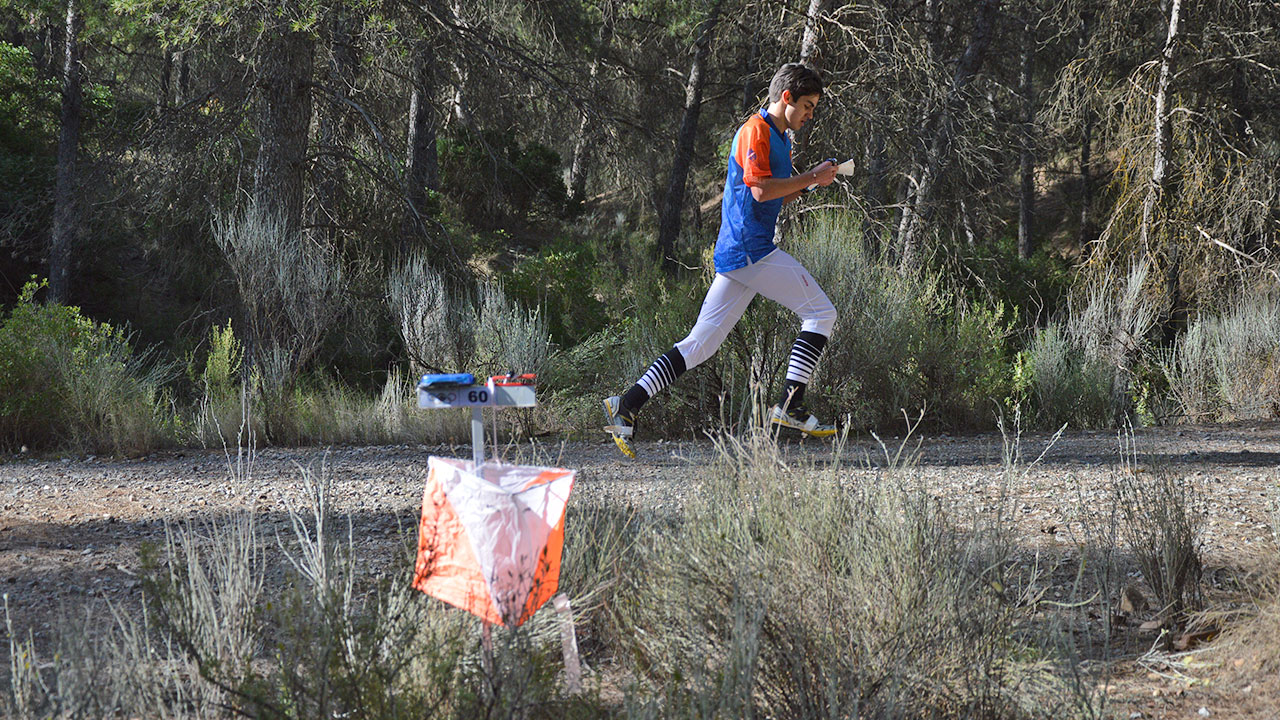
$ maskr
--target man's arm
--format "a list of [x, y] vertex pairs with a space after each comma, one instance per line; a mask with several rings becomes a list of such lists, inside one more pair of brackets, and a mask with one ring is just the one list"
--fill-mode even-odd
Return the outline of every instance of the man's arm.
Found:
[[805, 172], [788, 178], [776, 178], [768, 177], [758, 178], [750, 187], [754, 199], [758, 202], [764, 202], [782, 197], [785, 203], [794, 200], [806, 188], [811, 185], [827, 186], [833, 182], [836, 176], [836, 165], [827, 160]]

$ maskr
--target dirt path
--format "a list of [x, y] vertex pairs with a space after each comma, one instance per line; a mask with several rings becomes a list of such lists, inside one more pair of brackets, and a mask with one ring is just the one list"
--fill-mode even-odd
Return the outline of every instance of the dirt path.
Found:
[[[239, 482], [230, 477], [236, 458], [221, 451], [172, 451], [137, 459], [7, 457], [0, 461], [0, 593], [5, 593], [16, 631], [45, 643], [58, 619], [109, 599], [124, 608], [137, 605], [139, 552], [143, 543], [163, 543], [166, 523], [205, 519], [251, 505], [260, 508], [267, 531], [289, 532], [287, 509], [303, 502], [302, 468], [332, 473], [338, 510], [352, 517], [359, 550], [374, 562], [404, 551], [403, 538], [415, 527], [429, 454], [469, 457], [468, 447], [395, 446], [323, 449], [272, 449], [260, 451]], [[1136, 440], [1141, 468], [1170, 472], [1190, 479], [1196, 509], [1205, 512], [1205, 552], [1211, 583], [1219, 572], [1250, 566], [1275, 553], [1270, 507], [1280, 481], [1280, 423], [1138, 430]], [[1022, 553], [1044, 552], [1068, 559], [1080, 540], [1082, 509], [1107, 507], [1111, 479], [1121, 460], [1120, 442], [1114, 432], [1073, 432], [1061, 438], [1008, 488]], [[680, 502], [716, 452], [709, 442], [639, 443], [640, 461], [623, 460], [607, 440], [509, 448], [507, 461], [574, 467], [580, 472], [574, 502], [626, 503], [644, 512], [664, 512]], [[922, 436], [918, 466], [930, 489], [958, 509], [982, 507], [999, 501], [1003, 475], [1003, 440], [999, 434]], [[1128, 676], [1122, 697], [1139, 717], [1182, 717], [1189, 706], [1203, 702], [1214, 717], [1275, 717], [1246, 711], [1253, 699], [1227, 695], [1224, 689], [1187, 690], [1137, 671]], [[885, 455], [872, 438], [851, 440], [845, 454], [870, 463], [849, 472], [873, 478]], [[831, 456], [831, 445], [811, 442], [786, 446], [788, 454], [823, 461]], [[1048, 434], [1023, 434], [1019, 446], [1026, 466], [1046, 448]]]

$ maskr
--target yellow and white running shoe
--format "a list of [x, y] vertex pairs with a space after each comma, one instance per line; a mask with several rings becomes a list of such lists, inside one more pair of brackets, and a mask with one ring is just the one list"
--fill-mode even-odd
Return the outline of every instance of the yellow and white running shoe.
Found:
[[832, 425], [825, 425], [820, 423], [815, 416], [809, 413], [802, 408], [795, 408], [786, 411], [776, 404], [770, 410], [769, 426], [778, 426], [797, 430], [808, 436], [821, 438], [833, 436], [836, 432], [836, 427]]
[[625, 456], [634, 459], [636, 455], [630, 444], [634, 431], [633, 423], [634, 419], [622, 413], [620, 396], [606, 397], [602, 402], [607, 424], [603, 429], [612, 436], [616, 445]]

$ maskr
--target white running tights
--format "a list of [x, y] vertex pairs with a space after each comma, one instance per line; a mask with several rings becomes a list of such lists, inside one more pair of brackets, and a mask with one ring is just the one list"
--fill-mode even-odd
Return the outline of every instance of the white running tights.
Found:
[[779, 248], [757, 262], [727, 273], [717, 273], [704, 300], [697, 321], [687, 337], [675, 345], [685, 360], [687, 370], [711, 358], [757, 293], [777, 302], [797, 314], [802, 322], [801, 330], [820, 334], [829, 338], [837, 317], [836, 310], [824, 292], [805, 268], [789, 254]]

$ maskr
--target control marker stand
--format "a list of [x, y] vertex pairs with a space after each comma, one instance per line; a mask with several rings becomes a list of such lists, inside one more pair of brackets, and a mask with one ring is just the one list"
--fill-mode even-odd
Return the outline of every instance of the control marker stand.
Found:
[[[486, 384], [476, 384], [471, 374], [425, 375], [417, 386], [420, 409], [471, 408], [471, 422], [474, 471], [479, 475], [484, 461], [484, 431], [482, 413], [483, 408], [533, 407], [537, 405], [533, 375], [492, 377]], [[558, 593], [552, 600], [561, 625], [562, 649], [566, 671], [567, 690], [573, 695], [582, 691], [582, 674], [571, 605], [566, 593]], [[482, 662], [486, 675], [492, 675], [494, 664], [490, 621], [485, 619], [482, 626]]]
[[429, 384], [427, 375], [418, 386], [419, 407], [425, 409], [463, 408], [468, 407], [472, 409], [471, 428], [474, 467], [478, 470], [485, 460], [482, 409], [486, 407], [498, 408], [507, 407], [533, 407], [537, 405], [534, 384], [498, 384], [502, 379], [491, 380], [486, 384]]

